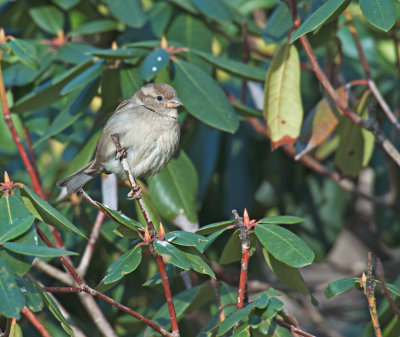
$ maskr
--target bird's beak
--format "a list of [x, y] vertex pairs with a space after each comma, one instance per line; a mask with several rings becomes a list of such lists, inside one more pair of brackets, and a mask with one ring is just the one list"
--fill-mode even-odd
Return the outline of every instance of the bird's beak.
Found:
[[169, 108], [177, 108], [183, 105], [181, 101], [176, 97], [172, 98], [171, 100], [167, 101], [166, 106]]

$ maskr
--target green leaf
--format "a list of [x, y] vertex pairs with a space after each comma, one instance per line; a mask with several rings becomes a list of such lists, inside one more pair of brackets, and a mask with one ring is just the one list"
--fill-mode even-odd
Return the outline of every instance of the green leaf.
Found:
[[241, 259], [242, 254], [241, 245], [241, 241], [239, 237], [239, 231], [238, 229], [234, 231], [234, 232], [230, 237], [228, 241], [224, 246], [224, 248], [220, 257], [219, 262], [221, 264], [228, 264], [234, 262], [240, 261]]
[[336, 280], [329, 283], [325, 289], [325, 297], [327, 298], [331, 298], [340, 294], [350, 289], [355, 285], [356, 281], [354, 278], [345, 278], [337, 280]]
[[24, 298], [20, 289], [17, 284], [15, 280], [13, 271], [6, 261], [0, 258], [0, 314], [3, 316], [11, 318], [11, 317], [19, 319], [20, 317], [20, 313], [23, 308], [25, 304]]
[[307, 294], [311, 295], [310, 291], [306, 285], [300, 273], [297, 268], [292, 267], [276, 259], [263, 247], [263, 254], [270, 268], [280, 281], [291, 288]]
[[16, 102], [12, 108], [12, 111], [18, 113], [22, 113], [30, 111], [38, 110], [42, 108], [47, 107], [57, 101], [63, 97], [60, 93], [60, 90], [69, 82], [90, 66], [93, 62], [89, 60], [79, 64], [73, 68], [63, 74], [56, 77], [48, 81], [22, 98]]
[[297, 30], [293, 32], [292, 37], [291, 35], [290, 43], [292, 43], [301, 36], [307, 33], [316, 29], [326, 22], [347, 0], [329, 0], [324, 3], [303, 22]]
[[224, 57], [215, 56], [209, 53], [204, 52], [194, 49], [190, 49], [190, 52], [194, 53], [211, 64], [234, 75], [244, 78], [256, 81], [263, 82], [265, 81], [266, 71], [257, 67], [253, 66]]
[[207, 240], [208, 239], [201, 235], [189, 232], [183, 231], [174, 231], [166, 234], [165, 237], [166, 238], [168, 242], [178, 245], [183, 246], [192, 246], [196, 247], [207, 241]]
[[107, 270], [107, 274], [103, 280], [104, 284], [112, 283], [117, 281], [124, 277], [125, 275], [130, 273], [134, 271], [139, 265], [141, 261], [142, 257], [142, 249], [137, 246], [124, 254], [116, 260], [109, 266]]
[[179, 93], [179, 97], [188, 111], [190, 113], [204, 123], [212, 127], [225, 131], [233, 133], [236, 131], [239, 125], [239, 120], [233, 108], [225, 94], [219, 85], [206, 73], [195, 65], [182, 61], [175, 61], [175, 72], [174, 83], [175, 87]]
[[162, 36], [165, 31], [169, 21], [173, 12], [173, 6], [166, 2], [157, 2], [153, 4], [153, 5], [149, 13], [150, 24], [152, 32], [159, 38]]
[[296, 224], [305, 221], [305, 219], [299, 217], [293, 216], [269, 216], [271, 217], [266, 217], [261, 219], [258, 221], [259, 223], [274, 224]]
[[[32, 225], [34, 221], [35, 217], [31, 215], [31, 216], [26, 217], [21, 219], [17, 218], [12, 219], [12, 222], [6, 223], [1, 223], [0, 228], [0, 242], [3, 242], [11, 240], [19, 236], [27, 231]], [[0, 199], [0, 203], [4, 200], [7, 198]]]
[[143, 12], [140, 0], [111, 0], [108, 2], [108, 6], [111, 13], [117, 18], [128, 25], [135, 28], [139, 28], [143, 26], [147, 19], [146, 14]]
[[264, 292], [257, 300], [251, 303], [243, 308], [238, 310], [234, 312], [223, 321], [220, 325], [217, 336], [221, 336], [230, 330], [234, 325], [248, 316], [254, 307], [260, 308], [264, 308], [268, 305], [269, 299], [268, 297]]
[[159, 48], [150, 53], [143, 61], [141, 65], [141, 76], [144, 80], [148, 81], [161, 71], [166, 68], [169, 63], [169, 54], [165, 49]]
[[12, 321], [11, 326], [9, 337], [23, 337], [22, 330], [18, 324], [14, 321]]
[[196, 231], [197, 234], [204, 235], [211, 234], [218, 231], [223, 228], [225, 228], [230, 225], [234, 224], [237, 221], [233, 220], [229, 220], [220, 222], [216, 223], [213, 223], [202, 227]]
[[260, 111], [243, 104], [242, 104], [239, 102], [232, 102], [232, 104], [238, 114], [242, 115], [246, 117], [248, 116], [252, 117], [256, 117], [258, 118], [262, 117], [262, 113]]
[[114, 59], [129, 59], [137, 57], [142, 57], [146, 55], [148, 55], [148, 51], [145, 50], [140, 48], [122, 48], [118, 49], [110, 49], [98, 50], [91, 52], [92, 55], [107, 59], [113, 60]]
[[[375, 138], [371, 132], [360, 127], [346, 117], [342, 117], [337, 132], [340, 138], [338, 147], [335, 154], [334, 163], [343, 176], [352, 177], [356, 177], [363, 167], [367, 166], [373, 153]], [[357, 113], [364, 119], [368, 120], [368, 108], [367, 103], [370, 92], [368, 89], [363, 95], [357, 108]]]
[[283, 302], [278, 299], [274, 297], [270, 297], [270, 301], [269, 301], [267, 309], [263, 315], [264, 318], [264, 314], [267, 319], [271, 319], [277, 315], [283, 308], [284, 305]]
[[364, 17], [373, 25], [382, 30], [387, 31], [391, 29], [395, 23], [396, 19], [396, 12], [394, 4], [392, 0], [360, 0], [359, 2], [360, 8]]
[[100, 74], [103, 67], [103, 62], [102, 60], [95, 63], [80, 74], [74, 78], [63, 87], [60, 92], [61, 95], [65, 95], [77, 89], [79, 89], [93, 81], [96, 77]]
[[213, 278], [216, 279], [216, 277], [213, 271], [209, 265], [207, 263], [204, 258], [199, 252], [198, 250], [193, 247], [185, 246], [187, 247], [180, 247], [181, 252], [183, 252], [186, 258], [190, 261], [191, 265], [191, 269], [192, 269], [197, 272], [200, 273], [208, 275]]
[[273, 256], [278, 260], [290, 266], [297, 268], [311, 264], [314, 259], [314, 253], [304, 242], [304, 241], [290, 231], [279, 226], [264, 224], [255, 225], [255, 233], [261, 243], [268, 251]]
[[132, 67], [126, 67], [121, 69], [120, 74], [120, 87], [121, 85], [122, 95], [123, 99], [127, 99], [131, 97], [137, 91], [142, 87], [144, 83], [140, 76], [140, 69]]
[[39, 292], [44, 302], [50, 311], [54, 316], [60, 323], [63, 329], [68, 335], [73, 336], [74, 334], [73, 330], [72, 329], [58, 307], [54, 300], [45, 292], [43, 290], [40, 286], [35, 280], [31, 279]]
[[270, 17], [268, 18], [267, 23], [264, 28], [262, 33], [262, 37], [267, 44], [276, 42], [280, 40], [286, 36], [289, 30], [293, 25], [292, 17], [287, 5], [284, 3], [279, 3], [275, 9]]
[[119, 27], [118, 23], [112, 20], [95, 20], [84, 24], [70, 31], [69, 34], [73, 36], [74, 35], [86, 35], [98, 33], [102, 33], [114, 30], [117, 30]]
[[208, 17], [215, 19], [217, 21], [223, 22], [228, 21], [232, 19], [232, 14], [230, 9], [223, 1], [207, 0], [191, 0], [194, 4], [202, 13]]
[[66, 255], [78, 255], [78, 253], [61, 249], [52, 248], [48, 247], [31, 245], [23, 244], [12, 242], [3, 242], [2, 246], [11, 251], [15, 253], [26, 255], [41, 257], [56, 257]]
[[167, 258], [168, 262], [180, 268], [185, 270], [189, 270], [191, 268], [191, 264], [190, 262], [182, 252], [177, 248], [171, 244], [165, 241], [155, 240], [153, 244], [155, 251], [166, 258]]
[[57, 4], [60, 7], [65, 10], [68, 10], [72, 8], [80, 2], [82, 0], [53, 0], [53, 2]]
[[21, 277], [17, 277], [16, 281], [21, 289], [24, 297], [25, 299], [25, 304], [31, 311], [36, 312], [42, 311], [43, 307], [43, 303], [42, 298], [40, 294], [35, 286], [32, 281], [27, 277], [23, 276]]
[[198, 177], [194, 166], [187, 155], [181, 150], [160, 173], [154, 176], [149, 179], [149, 191], [152, 202], [161, 215], [168, 220], [171, 221], [178, 217], [184, 215], [192, 224], [197, 222], [196, 200], [198, 189]]
[[[181, 269], [172, 264], [169, 264], [165, 266], [167, 276], [169, 280], [170, 280], [179, 275], [182, 271]], [[162, 280], [159, 272], [158, 272], [149, 279], [142, 285], [144, 286], [148, 286], [160, 284], [162, 283]]]
[[199, 13], [198, 12], [194, 5], [192, 4], [191, 0], [170, 0], [170, 2], [171, 2], [182, 8], [190, 13], [195, 14]]
[[64, 16], [62, 12], [56, 7], [51, 5], [42, 6], [34, 7], [29, 10], [29, 13], [36, 24], [42, 29], [48, 33], [56, 35], [63, 29], [64, 25]]
[[87, 237], [64, 216], [60, 213], [53, 207], [41, 198], [29, 188], [27, 186], [23, 185], [20, 189], [23, 202], [28, 209], [36, 218], [45, 223], [64, 230], [75, 233], [85, 238]]
[[97, 143], [99, 137], [102, 131], [103, 130], [99, 130], [91, 136], [85, 143], [81, 150], [74, 157], [68, 164], [67, 168], [63, 174], [63, 176], [68, 176], [75, 172], [89, 162], [93, 156]]
[[205, 242], [199, 247], [198, 248], [200, 252], [204, 252], [218, 237], [219, 236], [226, 230], [228, 229], [225, 227], [216, 232], [214, 232], [209, 236], [207, 238], [207, 242]]
[[277, 54], [272, 61], [266, 76], [263, 114], [268, 126], [272, 150], [284, 144], [293, 145], [300, 133], [303, 116], [303, 110], [300, 92], [300, 61], [296, 46], [285, 43], [279, 50]]
[[31, 69], [38, 70], [40, 66], [39, 60], [38, 60], [35, 46], [29, 42], [21, 39], [13, 38], [8, 44], [11, 49], [20, 61]]
[[400, 288], [399, 288], [395, 285], [394, 284], [386, 283], [386, 285], [389, 291], [391, 291], [394, 295], [399, 296], [400, 296]]
[[120, 211], [118, 211], [111, 209], [104, 205], [99, 202], [95, 203], [104, 210], [105, 210], [108, 215], [113, 219], [120, 224], [125, 226], [135, 231], [139, 228], [144, 228], [144, 226], [140, 223], [130, 218], [124, 214]]
[[68, 42], [57, 49], [57, 58], [62, 60], [62, 61], [74, 64], [78, 64], [82, 62], [86, 62], [94, 57], [89, 53], [96, 51], [100, 49], [89, 44], [76, 42]]
[[[9, 266], [13, 269], [14, 273], [18, 275], [23, 275], [27, 273], [31, 267], [34, 257], [25, 255], [17, 254], [6, 249], [0, 248], [0, 258], [7, 262]], [[17, 238], [12, 242], [31, 245], [36, 245], [38, 238], [38, 234], [33, 226], [26, 232]], [[24, 206], [21, 201], [22, 206]]]

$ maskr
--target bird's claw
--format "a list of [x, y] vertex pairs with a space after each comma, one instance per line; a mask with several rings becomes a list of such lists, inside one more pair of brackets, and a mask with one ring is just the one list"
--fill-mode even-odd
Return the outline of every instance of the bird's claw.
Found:
[[141, 187], [137, 186], [138, 187], [133, 187], [131, 191], [128, 193], [127, 198], [129, 200], [137, 199], [141, 198], [142, 194], [142, 190]]
[[120, 160], [126, 157], [127, 152], [126, 152], [125, 148], [122, 148], [121, 150], [116, 153], [115, 160]]

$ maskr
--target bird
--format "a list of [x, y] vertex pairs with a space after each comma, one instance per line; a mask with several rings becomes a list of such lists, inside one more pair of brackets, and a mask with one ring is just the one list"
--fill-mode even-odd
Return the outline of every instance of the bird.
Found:
[[[140, 88], [132, 97], [120, 103], [105, 125], [96, 146], [94, 158], [86, 165], [71, 175], [57, 182], [58, 187], [66, 187], [68, 194], [72, 194], [78, 191], [88, 182], [100, 173], [115, 173], [122, 178], [125, 173], [119, 159], [125, 157], [134, 178], [143, 179], [158, 173], [167, 165], [179, 147], [180, 133], [180, 126], [178, 120], [178, 108], [183, 105], [177, 96], [176, 90], [167, 83], [149, 83]], [[118, 134], [122, 150], [118, 152], [110, 135]], [[128, 194], [128, 197], [140, 197], [140, 193], [134, 193]]]

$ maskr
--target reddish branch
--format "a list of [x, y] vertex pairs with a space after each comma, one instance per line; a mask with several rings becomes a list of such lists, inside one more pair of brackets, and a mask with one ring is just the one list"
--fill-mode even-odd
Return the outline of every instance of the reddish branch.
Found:
[[38, 331], [42, 337], [51, 337], [51, 335], [33, 313], [25, 306], [22, 311], [22, 312], [29, 320], [32, 324]]
[[[389, 141], [376, 122], [370, 122], [363, 119], [357, 114], [350, 109], [347, 105], [339, 96], [323, 72], [319, 65], [313, 50], [306, 36], [302, 35], [299, 39], [310, 62], [313, 70], [316, 76], [327, 93], [335, 103], [343, 112], [346, 116], [359, 126], [372, 132], [375, 137], [375, 141], [379, 144], [398, 166], [400, 166], [400, 154], [390, 141]], [[294, 26], [295, 28], [299, 27], [301, 22], [296, 7], [296, 0], [291, 0], [291, 9]]]
[[[155, 258], [158, 266], [161, 277], [166, 299], [171, 321], [172, 333], [174, 337], [178, 337], [180, 334], [175, 310], [171, 292], [163, 260], [161, 256], [155, 252], [152, 246], [152, 242], [156, 237], [156, 232], [153, 224], [147, 209], [140, 194], [136, 198], [147, 225], [144, 239], [148, 242], [150, 250]], [[132, 192], [136, 194], [138, 186], [131, 172], [128, 162], [124, 156], [120, 156], [120, 161], [131, 187]], [[122, 153], [122, 148], [118, 134], [113, 134], [111, 137], [115, 145], [117, 153]], [[162, 225], [160, 223], [160, 231], [163, 231]], [[162, 232], [162, 237], [165, 235]]]
[[[28, 173], [33, 185], [33, 187], [37, 194], [43, 199], [45, 198], [40, 182], [31, 163], [19, 136], [17, 132], [14, 124], [12, 120], [9, 108], [7, 101], [5, 87], [2, 73], [1, 64], [0, 62], [0, 99], [2, 103], [3, 114], [6, 122], [11, 133], [13, 141], [16, 145], [22, 160]], [[0, 61], [1, 63], [2, 56], [3, 51], [0, 50]]]
[[299, 329], [293, 325], [290, 324], [286, 322], [275, 316], [274, 319], [275, 322], [279, 325], [287, 329], [291, 332], [306, 337], [315, 337], [314, 335], [310, 334]]
[[236, 210], [231, 210], [234, 215], [240, 232], [239, 237], [241, 241], [242, 256], [241, 261], [241, 268], [239, 284], [237, 300], [237, 309], [241, 309], [243, 306], [243, 304], [246, 288], [248, 265], [250, 254], [250, 242], [249, 229], [248, 227], [249, 223], [246, 209], [244, 216], [246, 220], [244, 221], [238, 214]]

